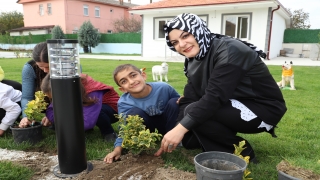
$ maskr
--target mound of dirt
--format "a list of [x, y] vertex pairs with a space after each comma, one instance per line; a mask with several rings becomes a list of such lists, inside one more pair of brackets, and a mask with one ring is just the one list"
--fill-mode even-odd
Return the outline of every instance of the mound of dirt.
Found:
[[[130, 154], [126, 154], [121, 157], [121, 161], [118, 161], [111, 164], [107, 164], [102, 161], [90, 161], [93, 166], [93, 170], [88, 172], [85, 171], [80, 173], [76, 176], [71, 178], [74, 180], [106, 180], [104, 179], [112, 180], [116, 180], [120, 179], [125, 180], [175, 180], [179, 179], [190, 180], [196, 180], [196, 174], [175, 169], [169, 168], [164, 168], [164, 163], [161, 158], [146, 154], [135, 156]], [[35, 170], [35, 173], [32, 179], [37, 180], [58, 180], [63, 178], [59, 178], [53, 174], [53, 170], [58, 164], [58, 156], [51, 156], [45, 153], [33, 152], [13, 151], [4, 149], [0, 149], [0, 159], [1, 161], [5, 160], [10, 161], [17, 162], [18, 164], [26, 166]], [[65, 180], [72, 179], [70, 178], [65, 178]]]
[[293, 166], [288, 162], [284, 160], [282, 160], [277, 166], [277, 170], [282, 172], [292, 177], [293, 177], [304, 180], [318, 180], [320, 179], [320, 175], [314, 174], [312, 171], [304, 169], [299, 167], [295, 167]]

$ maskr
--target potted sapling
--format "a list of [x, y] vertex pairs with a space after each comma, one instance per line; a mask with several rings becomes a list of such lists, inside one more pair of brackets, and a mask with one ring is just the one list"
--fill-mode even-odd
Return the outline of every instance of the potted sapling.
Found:
[[17, 125], [16, 124], [11, 126], [10, 128], [12, 131], [13, 136], [14, 140], [16, 143], [20, 143], [28, 141], [32, 144], [34, 144], [38, 142], [42, 139], [42, 128], [41, 121], [42, 119], [45, 115], [44, 110], [46, 110], [48, 104], [45, 100], [45, 96], [43, 92], [42, 91], [38, 91], [36, 92], [35, 93], [35, 99], [28, 102], [26, 107], [24, 111], [28, 119], [28, 120], [32, 122], [31, 125], [23, 128], [21, 128]]

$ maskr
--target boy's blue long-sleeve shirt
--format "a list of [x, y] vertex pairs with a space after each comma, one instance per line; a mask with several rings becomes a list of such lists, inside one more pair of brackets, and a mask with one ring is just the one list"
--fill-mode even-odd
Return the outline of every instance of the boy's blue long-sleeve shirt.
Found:
[[[152, 116], [161, 115], [166, 105], [170, 99], [180, 97], [178, 93], [173, 87], [166, 83], [162, 82], [151, 82], [146, 84], [151, 85], [152, 89], [149, 95], [143, 98], [135, 98], [130, 95], [130, 93], [124, 93], [120, 98], [118, 102], [118, 114], [122, 114], [126, 117], [126, 114], [131, 108], [136, 107], [144, 111], [150, 116]], [[123, 145], [122, 144], [123, 138], [117, 138], [115, 143], [114, 144], [115, 147]]]

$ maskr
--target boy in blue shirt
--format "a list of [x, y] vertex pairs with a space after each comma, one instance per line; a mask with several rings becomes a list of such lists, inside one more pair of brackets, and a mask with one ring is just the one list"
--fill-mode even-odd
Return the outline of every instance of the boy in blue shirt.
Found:
[[[147, 76], [145, 72], [141, 72], [139, 68], [131, 64], [119, 65], [113, 72], [114, 80], [120, 88], [119, 88], [124, 94], [120, 98], [118, 102], [118, 114], [122, 114], [126, 117], [128, 115], [138, 115], [144, 119], [144, 126], [152, 132], [156, 130], [163, 135], [176, 126], [176, 121], [179, 111], [179, 106], [176, 102], [180, 96], [174, 88], [168, 84], [163, 82], [154, 82], [146, 83]], [[106, 163], [110, 163], [120, 158], [122, 150], [122, 138], [117, 138], [114, 144], [115, 147], [112, 153], [107, 154], [104, 160]]]

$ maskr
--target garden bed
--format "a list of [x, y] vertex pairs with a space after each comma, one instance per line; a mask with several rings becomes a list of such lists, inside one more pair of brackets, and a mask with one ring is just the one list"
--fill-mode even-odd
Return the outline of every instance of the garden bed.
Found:
[[[98, 160], [90, 161], [93, 165], [93, 170], [88, 173], [82, 172], [77, 176], [71, 179], [84, 180], [99, 180], [106, 179], [115, 180], [120, 179], [127, 180], [125, 179], [145, 180], [149, 179], [156, 180], [174, 180], [178, 179], [191, 180], [196, 180], [196, 174], [194, 173], [186, 172], [172, 168], [164, 168], [164, 162], [160, 157], [156, 157], [152, 155], [147, 155], [133, 156], [130, 154], [126, 154], [128, 155], [121, 156], [121, 161], [118, 161], [111, 164], [105, 164], [102, 160]], [[4, 149], [0, 149], [0, 160], [2, 161], [7, 160], [33, 169], [35, 173], [32, 179], [36, 180], [43, 179], [57, 180], [62, 178], [56, 177], [53, 173], [53, 169], [58, 163], [58, 156], [50, 156], [49, 154], [38, 152], [28, 152], [8, 150]]]

